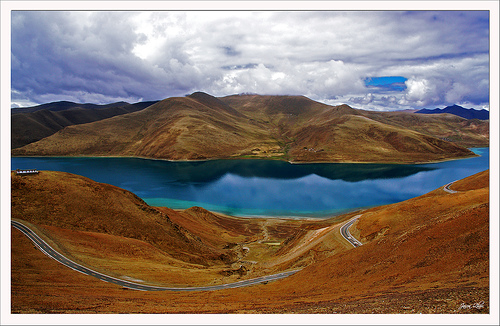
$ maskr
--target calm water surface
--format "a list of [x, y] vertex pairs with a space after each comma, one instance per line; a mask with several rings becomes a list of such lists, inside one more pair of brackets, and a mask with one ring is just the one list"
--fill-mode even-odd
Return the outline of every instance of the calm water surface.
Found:
[[243, 216], [328, 216], [361, 208], [395, 203], [424, 194], [448, 183], [468, 176], [489, 169], [489, 148], [478, 148], [472, 150], [481, 157], [429, 164], [407, 165], [375, 164], [326, 164], [291, 164], [279, 161], [253, 160], [220, 160], [197, 162], [173, 162], [134, 158], [39, 158], [15, 157], [11, 159], [11, 169], [30, 169], [63, 171], [85, 176], [96, 181], [107, 183], [126, 189], [134, 193], [151, 205], [182, 209], [197, 206], [227, 214]]

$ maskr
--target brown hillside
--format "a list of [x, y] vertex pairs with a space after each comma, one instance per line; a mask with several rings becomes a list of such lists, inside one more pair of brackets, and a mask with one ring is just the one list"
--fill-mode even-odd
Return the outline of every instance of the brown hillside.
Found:
[[409, 129], [417, 132], [444, 140], [449, 141], [464, 147], [489, 147], [489, 121], [486, 121], [474, 119], [470, 120], [451, 114], [437, 114], [429, 115], [412, 113], [403, 111], [393, 112], [376, 112], [362, 111], [364, 115], [372, 119], [388, 124]]
[[329, 108], [329, 106], [312, 100], [304, 96], [272, 96], [250, 95], [234, 95], [221, 98], [221, 101], [250, 116], [259, 118], [265, 121], [271, 122], [278, 125], [281, 119], [287, 119], [291, 117], [309, 117], [320, 113]]
[[[76, 272], [61, 265], [41, 253], [17, 229], [12, 232], [12, 312], [17, 313], [260, 313], [440, 313], [452, 314], [489, 313], [489, 188], [476, 186], [488, 184], [489, 173], [486, 171], [456, 183], [464, 187], [461, 193], [449, 194], [440, 189], [410, 200], [361, 212], [362, 216], [351, 229], [352, 234], [364, 243], [361, 247], [336, 251], [284, 280], [249, 287], [207, 292], [145, 292], [124, 290], [116, 286]], [[298, 242], [297, 246], [313, 246], [308, 250], [319, 258], [325, 246], [317, 239], [335, 237], [341, 242], [337, 223], [330, 226], [323, 225], [320, 230], [304, 228], [303, 234], [309, 234], [310, 242]], [[195, 209], [189, 214], [202, 215], [208, 220], [216, 219], [205, 211]], [[154, 251], [141, 253], [137, 251], [138, 255], [163, 259]], [[103, 243], [110, 244], [117, 240], [102, 238]], [[89, 243], [95, 243], [90, 238], [98, 235], [89, 233]], [[156, 270], [150, 270], [150, 274], [157, 274]], [[297, 238], [292, 236], [289, 245]], [[137, 242], [138, 249], [145, 247]]]
[[[230, 253], [206, 244], [188, 230], [173, 222], [168, 215], [150, 207], [135, 195], [125, 190], [109, 185], [95, 182], [89, 179], [79, 176], [61, 172], [42, 171], [37, 175], [26, 177], [16, 175], [12, 172], [12, 218], [23, 220], [41, 226], [51, 226], [70, 230], [95, 232], [141, 240], [147, 242], [171, 256], [185, 261], [207, 265], [221, 262], [229, 257]], [[167, 214], [175, 215], [174, 210]]]
[[[425, 162], [432, 156], [432, 160], [440, 160], [445, 158], [471, 155], [469, 151], [448, 142], [420, 134], [423, 129], [418, 130], [413, 128], [415, 121], [419, 121], [418, 125], [440, 125], [444, 122], [433, 123], [431, 119], [421, 119], [420, 115], [407, 112], [389, 114], [377, 112], [371, 112], [354, 109], [346, 105], [330, 106], [313, 101], [305, 97], [295, 96], [272, 96], [243, 95], [226, 97], [221, 100], [249, 115], [256, 116], [269, 123], [274, 136], [286, 147], [288, 155], [295, 161], [366, 162]], [[400, 117], [405, 123], [396, 124], [394, 116]], [[464, 120], [455, 120], [454, 131], [458, 122]], [[433, 135], [430, 131], [426, 135]]]
[[89, 124], [68, 127], [52, 136], [14, 151], [13, 154], [66, 155], [114, 155], [137, 156], [178, 160], [189, 160], [222, 157], [229, 157], [247, 149], [249, 151], [257, 142], [262, 148], [275, 147], [263, 128], [250, 128], [246, 123], [247, 119], [221, 109], [219, 104], [214, 108], [203, 104], [211, 101], [203, 99], [202, 103], [198, 102], [196, 98], [170, 98], [155, 104], [141, 111], [104, 120]]
[[274, 146], [266, 131], [262, 128], [247, 124], [249, 119], [225, 106], [216, 99], [208, 100], [206, 96], [197, 95], [193, 97], [169, 99], [163, 101], [142, 112], [155, 118], [153, 122], [145, 124], [141, 139], [133, 147], [134, 155], [150, 157], [173, 159], [202, 159], [224, 157], [230, 157], [252, 149], [256, 145], [266, 148], [270, 148]]
[[[433, 136], [432, 130], [421, 133], [402, 123], [398, 124], [382, 115], [368, 118], [366, 112], [343, 105], [334, 107], [319, 103], [302, 96], [266, 96], [252, 95], [232, 96], [219, 99], [199, 92], [183, 98], [169, 98], [140, 111], [82, 125], [70, 126], [49, 137], [12, 151], [12, 155], [46, 155], [135, 156], [174, 160], [191, 160], [242, 157], [270, 158], [304, 162], [392, 162], [402, 163], [423, 162], [474, 156], [469, 150]], [[445, 128], [465, 129], [473, 127], [455, 123]], [[441, 121], [431, 125], [441, 127]]]
[[63, 117], [59, 116], [57, 113], [47, 110], [41, 110], [33, 113], [21, 113], [12, 115], [11, 120], [11, 144], [12, 148], [17, 148], [49, 136], [60, 130], [66, 126], [73, 124]]
[[92, 122], [112, 117], [118, 115], [134, 112], [145, 108], [154, 102], [144, 102], [133, 104], [129, 104], [124, 102], [116, 103], [104, 106], [92, 105], [80, 105], [76, 103], [66, 102], [56, 102], [42, 106], [33, 108], [13, 109], [13, 113], [11, 117], [11, 144], [12, 148], [18, 148], [49, 136], [68, 126]]
[[[260, 219], [247, 219], [228, 216], [223, 216], [211, 212], [200, 207], [193, 207], [183, 211], [178, 211], [171, 215], [171, 219], [175, 222], [212, 245], [219, 248], [223, 248], [230, 244], [250, 242], [260, 237], [261, 232], [260, 223]], [[174, 211], [166, 207], [157, 208], [169, 215]]]
[[457, 191], [464, 191], [480, 189], [489, 187], [489, 170], [474, 175], [464, 179], [458, 180], [451, 185], [450, 189]]
[[358, 115], [347, 115], [335, 118], [319, 124], [310, 125], [299, 130], [295, 135], [296, 140], [290, 150], [290, 154], [298, 161], [309, 161], [313, 156], [319, 161], [329, 160], [335, 162], [369, 162], [364, 158], [371, 158], [368, 161], [397, 163], [426, 162], [431, 157], [435, 160], [440, 160], [452, 157], [469, 156], [469, 150], [453, 144], [406, 129], [402, 129], [389, 125]]
[[[435, 290], [455, 291], [461, 289], [476, 293], [483, 293], [481, 300], [488, 301], [489, 273], [489, 189], [487, 185], [488, 171], [463, 180], [463, 185], [468, 184], [473, 187], [456, 194], [449, 194], [441, 190], [437, 190], [426, 195], [403, 202], [366, 211], [355, 225], [354, 235], [363, 241], [363, 246], [332, 256], [317, 264], [312, 265], [301, 272], [282, 282], [282, 292], [291, 291], [293, 284], [303, 279], [314, 279], [315, 281], [302, 284], [302, 291], [322, 301], [335, 298], [350, 301], [364, 297], [381, 296], [385, 294], [405, 294], [426, 292], [430, 293]], [[415, 306], [400, 301], [399, 306], [406, 306], [415, 313]], [[487, 187], [477, 188], [474, 182], [479, 182]], [[330, 304], [331, 309], [335, 310], [334, 305]]]

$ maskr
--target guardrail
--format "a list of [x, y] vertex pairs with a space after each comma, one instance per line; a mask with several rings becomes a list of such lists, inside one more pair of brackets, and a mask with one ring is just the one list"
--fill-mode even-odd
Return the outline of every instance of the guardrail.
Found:
[[40, 172], [36, 169], [30, 169], [26, 170], [22, 169], [16, 169], [16, 171], [15, 171], [17, 175], [24, 175], [37, 174]]

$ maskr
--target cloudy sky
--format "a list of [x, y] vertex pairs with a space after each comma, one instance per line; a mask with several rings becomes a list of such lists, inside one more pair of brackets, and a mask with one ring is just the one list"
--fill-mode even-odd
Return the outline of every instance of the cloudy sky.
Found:
[[489, 11], [320, 11], [31, 11], [11, 11], [11, 108], [63, 100], [76, 102], [109, 103], [117, 101], [135, 102], [161, 99], [203, 91], [218, 97], [241, 93], [303, 95], [318, 101], [334, 105], [345, 103], [357, 108], [373, 110], [390, 110], [443, 107], [452, 104], [459, 104], [468, 108], [489, 108], [489, 26]]

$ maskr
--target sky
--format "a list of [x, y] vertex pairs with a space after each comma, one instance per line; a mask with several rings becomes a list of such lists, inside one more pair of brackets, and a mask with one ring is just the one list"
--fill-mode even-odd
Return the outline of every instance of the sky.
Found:
[[487, 10], [461, 11], [348, 11], [344, 10], [280, 11], [261, 10], [247, 11], [34, 11], [14, 10], [11, 14], [11, 107], [22, 107], [62, 100], [84, 103], [104, 104], [120, 101], [132, 103], [187, 95], [199, 90], [218, 97], [244, 93], [268, 95], [303, 95], [317, 101], [333, 105], [345, 104], [365, 110], [396, 110], [426, 108], [443, 108], [456, 103], [467, 108], [489, 109], [490, 67], [490, 14]]

